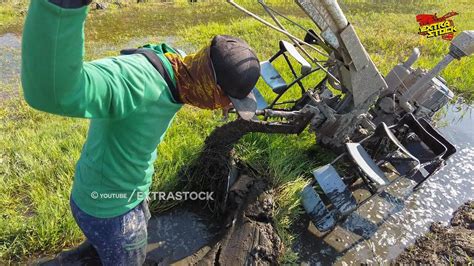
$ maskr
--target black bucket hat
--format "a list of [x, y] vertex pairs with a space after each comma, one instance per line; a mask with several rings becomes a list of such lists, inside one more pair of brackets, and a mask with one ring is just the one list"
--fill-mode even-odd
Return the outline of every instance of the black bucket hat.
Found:
[[212, 62], [216, 76], [217, 83], [230, 99], [239, 115], [246, 120], [251, 120], [255, 115], [257, 108], [257, 103], [256, 98], [252, 91], [256, 84], [260, 76], [260, 63], [255, 53], [245, 41], [235, 37], [224, 35], [218, 35], [213, 38], [210, 49], [210, 53]]

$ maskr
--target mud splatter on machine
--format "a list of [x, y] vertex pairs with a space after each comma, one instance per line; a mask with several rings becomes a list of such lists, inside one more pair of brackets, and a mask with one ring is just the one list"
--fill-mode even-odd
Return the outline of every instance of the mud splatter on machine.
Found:
[[[279, 41], [279, 51], [268, 60], [261, 63], [261, 76], [276, 95], [271, 103], [266, 103], [258, 90], [253, 90], [257, 96], [259, 109], [253, 121], [257, 132], [298, 134], [308, 127], [315, 132], [319, 144], [342, 152], [333, 162], [313, 171], [314, 179], [301, 193], [303, 205], [315, 226], [321, 231], [331, 230], [340, 221], [372, 197], [383, 192], [385, 188], [400, 178], [408, 178], [414, 181], [414, 190], [443, 166], [448, 158], [456, 152], [455, 147], [431, 124], [433, 115], [449, 102], [455, 96], [438, 74], [454, 60], [471, 55], [474, 51], [474, 31], [463, 31], [455, 37], [446, 56], [431, 70], [417, 69], [411, 67], [421, 54], [416, 47], [406, 62], [397, 65], [383, 78], [363, 46], [354, 29], [335, 0], [295, 0], [316, 25], [318, 30], [305, 28], [266, 4], [263, 0], [258, 1], [275, 23], [270, 22], [245, 9], [231, 0], [227, 0], [230, 4], [276, 31], [286, 35], [289, 39]], [[281, 56], [288, 64], [291, 81], [285, 80], [273, 62]], [[287, 31], [279, 19], [292, 23], [306, 32], [303, 40]], [[324, 77], [307, 89], [302, 80], [322, 71]], [[293, 88], [301, 90], [301, 97], [291, 101], [282, 101], [284, 95]], [[354, 197], [354, 191], [363, 187], [368, 193], [361, 197]]]

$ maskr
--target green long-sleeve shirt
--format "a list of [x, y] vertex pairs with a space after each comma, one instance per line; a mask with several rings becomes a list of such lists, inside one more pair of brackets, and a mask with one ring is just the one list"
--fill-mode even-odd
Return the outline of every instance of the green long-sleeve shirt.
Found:
[[[95, 217], [104, 218], [118, 216], [137, 206], [142, 201], [137, 195], [148, 193], [154, 169], [153, 164], [157, 156], [156, 149], [181, 105], [174, 102], [165, 81], [143, 55], [120, 56], [83, 63], [84, 49], [84, 22], [88, 11], [87, 7], [72, 9], [61, 8], [45, 0], [32, 0], [24, 28], [22, 54], [22, 81], [25, 99], [35, 109], [59, 115], [91, 119], [88, 135], [76, 168], [72, 192], [72, 198], [83, 211]], [[175, 51], [169, 46], [163, 44], [151, 46], [162, 60], [169, 73], [173, 73], [172, 68], [163, 53]]]

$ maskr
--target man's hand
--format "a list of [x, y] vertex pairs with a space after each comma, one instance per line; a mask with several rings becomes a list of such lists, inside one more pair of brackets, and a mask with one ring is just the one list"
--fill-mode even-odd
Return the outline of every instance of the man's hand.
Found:
[[91, 0], [48, 0], [52, 3], [55, 4], [60, 7], [65, 8], [79, 8], [88, 5], [93, 1]]

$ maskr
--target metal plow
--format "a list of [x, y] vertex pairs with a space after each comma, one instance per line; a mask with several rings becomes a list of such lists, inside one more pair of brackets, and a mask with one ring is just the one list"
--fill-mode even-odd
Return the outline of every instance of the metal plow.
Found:
[[[315, 29], [307, 29], [268, 5], [262, 0], [258, 1], [273, 21], [265, 20], [232, 1], [228, 0], [230, 4], [274, 30], [286, 36], [287, 40], [279, 40], [279, 50], [269, 59], [261, 63], [261, 76], [275, 94], [272, 102], [267, 103], [258, 90], [254, 89], [258, 101], [259, 111], [252, 122], [273, 132], [282, 132], [284, 128], [289, 132], [298, 134], [308, 127], [315, 132], [319, 144], [342, 153], [333, 162], [313, 171], [314, 179], [301, 193], [304, 208], [317, 228], [322, 232], [330, 230], [339, 222], [367, 201], [401, 178], [413, 179], [415, 190], [445, 164], [446, 160], [456, 152], [455, 148], [431, 123], [432, 116], [455, 96], [439, 74], [452, 60], [471, 55], [474, 51], [474, 31], [463, 31], [452, 41], [448, 54], [430, 71], [411, 68], [420, 55], [416, 48], [408, 60], [395, 66], [386, 77], [382, 76], [361, 43], [354, 28], [349, 22], [335, 0], [299, 0], [295, 1], [315, 24]], [[275, 65], [277, 58], [283, 58], [287, 64], [292, 80], [285, 80]], [[301, 81], [318, 73], [325, 75], [307, 89]], [[303, 34], [291, 34], [281, 23], [282, 19], [301, 29]], [[288, 92], [296, 89], [302, 93], [296, 100], [283, 101]]]

